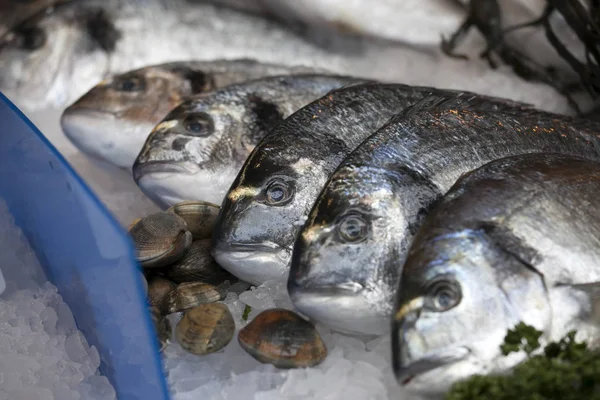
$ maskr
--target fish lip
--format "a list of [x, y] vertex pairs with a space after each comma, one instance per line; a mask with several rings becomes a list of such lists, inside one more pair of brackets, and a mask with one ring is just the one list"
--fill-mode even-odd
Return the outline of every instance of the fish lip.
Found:
[[256, 252], [276, 253], [285, 249], [283, 247], [273, 242], [266, 241], [266, 242], [249, 243], [239, 242], [218, 242], [215, 246], [213, 251], [217, 253], [227, 253], [231, 256], [238, 258], [243, 258], [243, 255]]
[[181, 173], [191, 175], [197, 173], [199, 169], [197, 165], [191, 162], [156, 161], [149, 161], [151, 162], [138, 163], [134, 164], [133, 169], [133, 179], [137, 182], [143, 178], [153, 174], [160, 174]]
[[86, 117], [90, 117], [105, 118], [108, 116], [115, 118], [120, 114], [116, 111], [100, 110], [85, 106], [78, 106], [74, 104], [65, 109], [63, 116], [70, 116], [76, 113], [81, 116], [81, 115], [85, 115]]
[[271, 242], [266, 242], [246, 243], [217, 241], [213, 247], [212, 254], [216, 262], [222, 267], [238, 278], [257, 286], [269, 280], [280, 279], [289, 271], [289, 263], [286, 256], [288, 249]]
[[362, 292], [366, 290], [365, 286], [357, 282], [346, 282], [338, 284], [331, 284], [315, 285], [299, 283], [291, 279], [288, 283], [288, 290], [291, 296], [302, 296], [306, 295], [323, 297], [338, 296], [359, 296]]
[[[430, 353], [416, 361], [404, 366], [394, 363], [394, 371], [397, 381], [403, 386], [407, 385], [416, 377], [434, 370], [441, 367], [453, 364], [466, 358], [471, 354], [471, 350], [465, 346], [459, 346]], [[394, 353], [397, 354], [397, 349], [394, 349]]]

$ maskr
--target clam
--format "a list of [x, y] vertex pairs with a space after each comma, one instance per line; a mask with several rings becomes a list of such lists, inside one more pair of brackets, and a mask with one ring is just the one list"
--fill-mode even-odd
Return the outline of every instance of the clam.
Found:
[[321, 337], [313, 325], [292, 311], [277, 308], [263, 311], [241, 330], [238, 335], [238, 340], [242, 348], [258, 361], [271, 364], [278, 368], [291, 368], [308, 367], [316, 365], [323, 361], [327, 354], [327, 349]]
[[154, 275], [149, 276], [147, 280], [148, 284], [148, 298], [150, 305], [158, 308], [162, 312], [164, 312], [163, 307], [163, 301], [167, 294], [173, 290], [178, 286], [173, 282], [159, 275], [154, 274]]
[[226, 295], [225, 291], [218, 287], [202, 282], [187, 282], [178, 285], [175, 289], [169, 292], [163, 299], [162, 310], [168, 314], [187, 310], [202, 304], [215, 302], [224, 299]]
[[212, 303], [210, 304], [202, 304], [186, 312], [175, 328], [175, 337], [179, 344], [188, 352], [198, 355], [202, 355], [215, 352], [225, 347], [232, 339], [235, 329], [235, 324], [232, 316], [227, 306], [221, 303]]
[[154, 268], [166, 266], [180, 259], [185, 253], [191, 244], [192, 240], [192, 235], [187, 229], [185, 221], [176, 214], [165, 212], [158, 212], [144, 217], [131, 228], [130, 234], [134, 241], [138, 259], [142, 266], [146, 268]]
[[172, 327], [169, 321], [166, 317], [161, 314], [160, 310], [156, 307], [151, 307], [150, 309], [156, 333], [159, 340], [161, 353], [166, 347], [170, 341], [172, 332]]
[[185, 201], [174, 205], [166, 211], [177, 214], [185, 220], [189, 231], [192, 233], [194, 240], [205, 239], [210, 238], [212, 235], [213, 228], [220, 209], [218, 205], [212, 203], [200, 201]]
[[200, 281], [217, 285], [221, 284], [226, 280], [235, 281], [236, 278], [217, 264], [211, 255], [212, 243], [212, 239], [204, 239], [194, 241], [184, 256], [165, 271], [165, 275], [174, 282], [178, 283]]
[[140, 218], [136, 218], [138, 219], [133, 220], [131, 223], [128, 227], [128, 231], [132, 231], [131, 230], [133, 227], [134, 226], [142, 219]]

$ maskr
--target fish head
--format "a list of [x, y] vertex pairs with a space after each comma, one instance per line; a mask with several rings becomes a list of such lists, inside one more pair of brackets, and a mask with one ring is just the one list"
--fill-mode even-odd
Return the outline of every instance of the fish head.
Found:
[[424, 226], [416, 237], [401, 274], [392, 324], [393, 367], [398, 381], [410, 390], [425, 393], [442, 393], [454, 383], [472, 375], [502, 372], [523, 360], [524, 353], [513, 353], [506, 357], [502, 356], [500, 347], [508, 331], [521, 321], [543, 332], [549, 332], [551, 312], [543, 276], [530, 265], [489, 237], [485, 230], [480, 228], [451, 230], [442, 227]]
[[[90, 87], [85, 87], [90, 77], [94, 78], [103, 75], [108, 65], [108, 55], [98, 42], [107, 38], [96, 35], [91, 27], [100, 20], [108, 20], [107, 14], [98, 9], [88, 9], [84, 7], [76, 12], [70, 5], [62, 5], [53, 10], [39, 13], [13, 27], [0, 37], [0, 89], [8, 96], [14, 99], [18, 105], [35, 108], [48, 105], [59, 106], [70, 100], [69, 93], [76, 92], [82, 93]], [[77, 70], [78, 80], [71, 79], [73, 72]]]
[[[381, 335], [389, 331], [389, 317], [392, 311], [393, 295], [398, 277], [397, 264], [400, 254], [393, 241], [387, 240], [394, 232], [394, 224], [402, 224], [403, 216], [396, 213], [398, 198], [395, 194], [396, 189], [384, 171], [365, 168], [353, 163], [345, 163], [334, 173], [314, 204], [308, 218], [295, 242], [288, 283], [288, 291], [295, 306], [304, 314], [317, 321], [337, 330], [356, 334]], [[369, 181], [375, 185], [363, 184]]]
[[119, 167], [131, 170], [137, 156], [140, 152], [150, 132], [164, 117], [187, 97], [214, 88], [209, 75], [202, 72], [174, 64], [165, 64], [138, 69], [115, 75], [99, 83], [67, 108], [62, 114], [61, 125], [66, 135], [78, 148], [86, 153], [109, 162]]
[[[322, 164], [321, 150], [315, 148], [312, 155], [298, 154], [294, 148], [273, 134], [266, 138], [268, 143], [256, 147], [241, 170], [223, 202], [213, 237], [215, 238], [214, 257], [221, 266], [242, 280], [258, 285], [268, 280], [283, 278], [287, 276], [292, 247], [297, 233], [313, 202], [327, 177]], [[298, 148], [311, 148], [303, 144]], [[297, 137], [299, 141], [307, 139]]]
[[196, 96], [184, 102], [174, 109], [155, 127], [147, 138], [133, 166], [134, 178], [140, 188], [159, 205], [167, 207], [182, 201], [191, 200], [201, 200], [220, 204], [248, 155], [253, 150], [255, 143], [249, 138], [257, 128], [251, 123], [252, 117], [250, 108], [243, 98], [231, 97], [224, 91]]

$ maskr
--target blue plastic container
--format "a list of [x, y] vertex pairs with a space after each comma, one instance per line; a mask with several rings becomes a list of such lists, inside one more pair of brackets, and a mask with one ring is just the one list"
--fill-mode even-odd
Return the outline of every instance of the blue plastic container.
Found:
[[43, 135], [4, 95], [0, 94], [0, 191], [16, 221], [33, 247], [50, 281], [55, 285], [72, 311], [79, 329], [84, 333], [90, 345], [96, 346], [101, 357], [101, 372], [113, 383], [119, 400], [168, 400], [169, 396], [163, 373], [157, 338], [154, 333], [151, 319], [147, 311], [143, 285], [133, 245], [127, 234], [80, 177]]

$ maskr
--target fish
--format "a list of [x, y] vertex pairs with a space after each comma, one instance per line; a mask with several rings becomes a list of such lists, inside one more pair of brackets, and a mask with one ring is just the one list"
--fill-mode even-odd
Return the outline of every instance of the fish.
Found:
[[52, 7], [62, 2], [70, 1], [72, 0], [0, 0], [0, 36], [26, 19], [37, 13]]
[[582, 157], [594, 161], [600, 160], [600, 123], [541, 111], [526, 104], [482, 98], [470, 93], [459, 93], [448, 96], [433, 95], [405, 109], [366, 140], [339, 165], [315, 201], [295, 244], [287, 287], [295, 307], [310, 319], [341, 331], [358, 334], [379, 336], [389, 334], [391, 317], [400, 272], [412, 239], [431, 209], [462, 174], [499, 158], [527, 153], [553, 152]]
[[202, 94], [184, 102], [169, 113], [150, 133], [132, 168], [133, 178], [142, 191], [158, 205], [165, 208], [185, 200], [199, 200], [220, 204], [246, 159], [257, 143], [288, 116], [301, 107], [337, 88], [364, 80], [354, 77], [313, 74], [301, 74], [267, 77], [228, 86], [209, 93]]
[[251, 59], [233, 59], [229, 60], [197, 61], [186, 61], [167, 63], [149, 66], [115, 75], [102, 81], [64, 110], [61, 117], [61, 125], [65, 134], [78, 149], [95, 158], [103, 160], [130, 172], [135, 160], [150, 132], [169, 112], [188, 98], [232, 84], [268, 76], [317, 72], [317, 68], [264, 63]]
[[404, 0], [385, 0], [374, 3], [367, 1], [358, 1], [348, 2], [337, 0], [261, 0], [264, 10], [274, 18], [289, 25], [293, 29], [322, 46], [336, 48], [336, 43], [345, 36], [365, 37], [396, 42], [414, 46], [434, 46], [438, 44], [441, 34], [449, 34], [460, 26], [464, 17], [464, 9], [451, 1], [427, 0], [408, 1]]
[[147, 66], [177, 61], [252, 58], [267, 63], [314, 66], [345, 73], [356, 60], [339, 54], [332, 54], [311, 44], [279, 24], [262, 17], [210, 4], [180, 0], [53, 0], [58, 4], [38, 12], [11, 26], [0, 38], [0, 90], [25, 112], [49, 108], [61, 110], [87, 92], [99, 82], [111, 76]]
[[503, 358], [500, 348], [509, 329], [522, 322], [542, 331], [541, 344], [559, 340], [572, 330], [577, 330], [576, 339], [586, 341], [594, 347], [600, 344], [600, 210], [595, 206], [600, 188], [600, 164], [583, 158], [557, 154], [536, 153], [498, 159], [462, 175], [432, 211], [414, 239], [402, 272], [394, 311], [392, 335], [393, 365], [397, 379], [410, 391], [433, 394], [444, 392], [455, 382], [475, 374], [504, 373], [524, 359], [524, 353]]
[[226, 196], [215, 226], [213, 255], [220, 265], [238, 278], [257, 285], [269, 280], [283, 278], [289, 270], [289, 263], [295, 238], [315, 199], [331, 174], [340, 162], [366, 138], [404, 108], [434, 93], [446, 93], [445, 89], [373, 82], [354, 85], [336, 90], [304, 107], [291, 115], [258, 144], [249, 156]]

